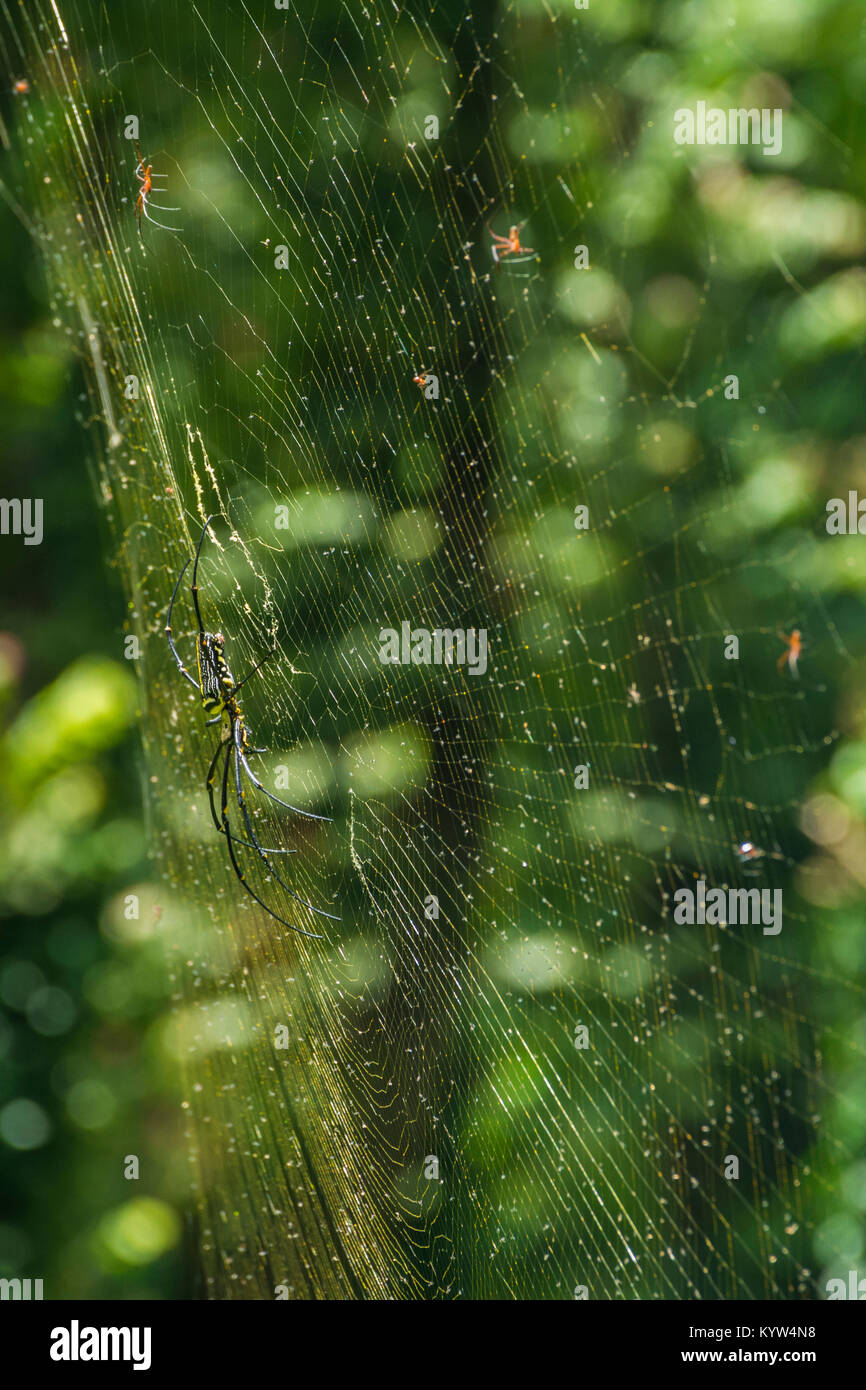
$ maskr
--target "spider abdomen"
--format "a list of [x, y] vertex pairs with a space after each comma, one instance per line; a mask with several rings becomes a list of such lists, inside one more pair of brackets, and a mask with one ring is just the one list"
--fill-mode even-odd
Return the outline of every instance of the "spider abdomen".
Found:
[[215, 637], [209, 633], [204, 633], [197, 641], [200, 683], [202, 703], [206, 712], [214, 713], [223, 708], [226, 697], [234, 690], [234, 680], [225, 660], [222, 650], [222, 640], [220, 636]]

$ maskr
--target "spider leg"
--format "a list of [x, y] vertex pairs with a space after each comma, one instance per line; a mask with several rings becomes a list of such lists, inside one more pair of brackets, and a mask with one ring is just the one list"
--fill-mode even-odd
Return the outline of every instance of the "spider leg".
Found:
[[240, 758], [246, 772], [250, 779], [256, 787], [272, 800], [290, 810], [306, 818], [322, 821], [331, 821], [330, 817], [321, 816], [298, 808], [278, 798], [267, 790], [254, 774], [246, 759], [245, 753], [241, 748]]
[[201, 616], [198, 599], [197, 571], [200, 553], [207, 529], [213, 517], [212, 513], [206, 520], [201, 533], [195, 554], [191, 590], [196, 617], [200, 633], [204, 634], [204, 629]]
[[[216, 774], [216, 768], [220, 755], [227, 747], [227, 742], [220, 741], [214, 755], [207, 773], [207, 786], [211, 813], [215, 827], [220, 833], [229, 834], [230, 838], [236, 843], [249, 848], [256, 848], [252, 844], [237, 837], [226, 831], [217, 816], [213, 790]], [[264, 854], [292, 854], [298, 851], [291, 849], [281, 849], [263, 848]]]
[[[212, 818], [217, 829], [222, 833], [228, 833], [225, 829], [224, 825], [217, 817], [213, 794], [213, 785], [215, 780], [217, 763], [225, 748], [224, 742], [220, 739], [209, 767], [206, 780]], [[226, 802], [225, 783], [227, 778], [224, 772], [223, 781], [223, 801]]]
[[168, 224], [163, 224], [156, 219], [152, 218], [148, 211], [149, 203], [145, 200], [142, 204], [142, 208], [145, 218], [152, 224], [162, 229], [171, 232], [180, 232], [182, 229], [169, 226]]
[[234, 768], [237, 802], [243, 818], [247, 833], [256, 851], [263, 860], [274, 878], [293, 899], [315, 914], [337, 921], [339, 917], [316, 907], [301, 897], [284, 881], [273, 867], [269, 865], [265, 853], [259, 844], [246, 806], [241, 777], [241, 756], [240, 725], [236, 721], [234, 733]]
[[299, 937], [313, 937], [317, 942], [322, 940], [321, 934], [316, 931], [304, 931], [302, 927], [295, 927], [283, 917], [277, 916], [250, 886], [242, 872], [235, 854], [234, 837], [228, 827], [228, 816], [225, 810], [228, 800], [228, 762], [231, 746], [227, 741], [225, 756], [225, 768], [222, 772], [222, 826], [225, 832], [225, 841], [235, 874], [239, 884], [268, 915], [291, 931], [295, 931]]
[[[276, 648], [268, 652], [247, 674], [242, 680], [235, 685], [233, 694], [236, 694], [239, 689], [275, 654]], [[252, 751], [267, 751], [262, 749]]]
[[174, 642], [172, 634], [171, 621], [173, 607], [181, 580], [190, 562], [187, 561], [177, 578], [171, 598], [168, 610], [165, 632], [172, 654], [181, 673], [201, 696], [201, 687], [199, 683], [190, 673], [182, 661]]
[[510, 263], [514, 265], [520, 265], [534, 258], [535, 253], [532, 248], [521, 248], [520, 252], [502, 251], [502, 258], [509, 254], [512, 258]]
[[233, 837], [228, 837], [227, 844], [229, 854], [235, 874], [245, 890], [271, 917], [297, 934], [312, 939], [324, 939], [321, 933], [306, 931], [284, 919], [270, 909], [252, 889], [247, 882], [245, 876], [241, 871], [236, 858], [233, 847]]

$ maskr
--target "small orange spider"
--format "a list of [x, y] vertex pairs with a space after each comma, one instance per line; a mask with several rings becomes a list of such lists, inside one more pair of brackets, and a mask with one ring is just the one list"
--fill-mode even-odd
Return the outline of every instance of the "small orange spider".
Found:
[[30, 90], [29, 80], [23, 78], [16, 81], [13, 88], [13, 92], [17, 95], [21, 95], [28, 94]]
[[418, 387], [422, 389], [426, 387], [429, 379], [427, 369], [420, 369], [420, 371], [414, 375], [413, 380]]
[[[135, 206], [135, 210], [138, 217], [138, 229], [141, 234], [141, 223], [142, 215], [155, 225], [165, 230], [174, 231], [181, 230], [163, 224], [150, 216], [148, 209], [150, 205], [150, 195], [152, 191], [161, 191], [153, 189], [153, 178], [167, 178], [166, 174], [154, 173], [150, 164], [146, 165], [137, 141], [136, 150], [139, 161], [136, 171], [136, 176], [141, 186]], [[159, 210], [168, 211], [179, 211], [179, 208], [169, 207], [154, 204]]]
[[777, 670], [781, 673], [786, 662], [793, 677], [798, 678], [797, 664], [802, 650], [802, 640], [800, 630], [794, 628], [789, 636], [778, 630], [778, 637], [787, 645], [787, 650], [783, 652], [777, 663]]
[[533, 248], [522, 246], [520, 239], [520, 232], [526, 223], [511, 226], [507, 238], [494, 232], [488, 223], [488, 231], [494, 239], [494, 244], [491, 248], [494, 260], [498, 264], [507, 255], [525, 254], [530, 255], [535, 253]]

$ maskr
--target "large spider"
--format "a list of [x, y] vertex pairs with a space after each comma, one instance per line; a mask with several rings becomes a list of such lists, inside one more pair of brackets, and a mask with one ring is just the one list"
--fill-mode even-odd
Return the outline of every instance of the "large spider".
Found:
[[[204, 524], [194, 556], [191, 593], [198, 629], [196, 640], [199, 680], [188, 671], [175, 646], [171, 626], [173, 607], [181, 581], [191, 561], [187, 560], [177, 578], [168, 608], [165, 631], [169, 646], [181, 674], [197, 690], [205, 713], [211, 716], [205, 725], [222, 724], [220, 739], [207, 772], [207, 787], [212, 818], [218, 831], [224, 835], [233, 870], [247, 893], [277, 921], [304, 936], [320, 939], [319, 934], [303, 930], [271, 910], [250, 886], [238, 862], [235, 845], [251, 850], [264, 862], [270, 874], [292, 898], [317, 915], [339, 920], [336, 916], [315, 907], [297, 894], [280, 876], [269, 862], [269, 856], [296, 852], [292, 850], [264, 848], [258, 840], [246, 802], [243, 781], [244, 776], [269, 799], [298, 814], [314, 820], [330, 819], [297, 808], [276, 797], [263, 786], [250, 767], [247, 754], [267, 751], [253, 746], [237, 694], [246, 683], [275, 652], [270, 652], [239, 682], [235, 682], [224, 655], [225, 637], [220, 633], [213, 634], [204, 630], [198, 599], [197, 571], [204, 538], [213, 517], [209, 516]], [[233, 771], [236, 801], [248, 839], [239, 838], [231, 829], [228, 813], [230, 767]], [[214, 801], [214, 787], [220, 757], [224, 757], [221, 779], [221, 804], [218, 818]]]

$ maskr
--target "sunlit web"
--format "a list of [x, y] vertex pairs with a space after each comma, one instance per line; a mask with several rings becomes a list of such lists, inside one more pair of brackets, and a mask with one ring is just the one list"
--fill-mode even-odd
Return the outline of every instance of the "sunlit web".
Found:
[[[692, 179], [667, 136], [668, 86], [633, 83], [629, 93], [656, 125], [638, 137], [622, 119], [617, 50], [587, 13], [511, 4], [484, 16], [450, 7], [347, 6], [325, 12], [214, 3], [94, 16], [82, 5], [55, 6], [33, 2], [32, 48], [6, 57], [33, 75], [21, 129], [46, 147], [39, 234], [53, 237], [56, 308], [87, 360], [105, 503], [132, 591], [131, 627], [143, 637], [144, 724], [156, 871], [173, 900], [161, 923], [175, 952], [179, 1004], [170, 1034], [185, 1065], [199, 1227], [210, 1296], [341, 1295], [645, 1298], [809, 1296], [822, 1269], [813, 1245], [816, 1217], [834, 1209], [816, 1174], [851, 1160], [844, 1128], [818, 1130], [835, 1099], [819, 1050], [842, 1035], [807, 1011], [820, 986], [848, 998], [848, 987], [816, 952], [814, 912], [791, 877], [803, 850], [797, 811], [837, 739], [827, 684], [846, 654], [817, 578], [814, 535], [761, 508], [762, 434], [797, 430], [797, 404], [771, 372], [775, 325], [747, 329], [728, 302], [726, 247], [717, 230], [718, 167]], [[244, 692], [267, 783], [332, 824], [255, 811], [269, 842], [294, 845], [285, 870], [301, 895], [342, 917], [320, 945], [289, 935], [244, 899], [210, 821], [202, 780], [211, 746], [195, 696], [177, 679], [161, 634], [172, 583], [209, 511], [221, 514], [201, 559], [202, 606], [239, 676], [276, 642], [280, 653]], [[751, 885], [785, 888], [784, 929], [674, 926], [672, 892], [696, 880]], [[485, 629], [489, 669], [381, 664], [379, 632], [411, 626]], [[160, 182], [176, 233], [136, 222], [137, 156], [123, 124], [131, 113]], [[798, 682], [777, 674], [778, 627], [809, 633]], [[675, 198], [689, 237], [669, 256], [649, 249]], [[526, 255], [494, 261], [491, 235], [521, 224]], [[284, 915], [298, 906], [259, 875], [259, 887]], [[635, 332], [636, 305], [657, 313], [656, 337]], [[777, 272], [773, 292], [794, 306], [800, 290]], [[192, 614], [174, 624], [192, 660]], [[741, 660], [724, 659], [727, 635], [739, 636]], [[723, 392], [730, 372], [742, 377], [736, 402]], [[739, 1180], [724, 1178], [727, 1155], [740, 1158]], [[412, 378], [435, 375], [438, 398]]]

